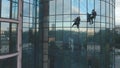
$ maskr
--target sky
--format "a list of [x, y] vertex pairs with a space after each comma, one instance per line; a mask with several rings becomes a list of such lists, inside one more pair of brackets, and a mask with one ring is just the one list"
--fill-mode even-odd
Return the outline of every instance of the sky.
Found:
[[115, 10], [116, 12], [115, 11], [116, 17], [116, 25], [120, 25], [120, 0], [116, 0], [116, 5]]

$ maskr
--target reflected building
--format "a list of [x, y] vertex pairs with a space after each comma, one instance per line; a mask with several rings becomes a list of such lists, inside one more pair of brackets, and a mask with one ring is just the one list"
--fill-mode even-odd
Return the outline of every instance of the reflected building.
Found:
[[115, 31], [118, 33], [116, 34], [120, 34], [120, 25], [116, 25], [118, 26], [115, 26]]
[[[0, 0], [0, 68], [115, 68], [114, 61], [114, 41], [115, 9], [115, 0]], [[90, 22], [87, 22], [87, 13], [93, 14], [92, 13], [93, 8], [96, 11], [97, 15], [95, 20], [93, 20], [93, 24], [90, 24]], [[80, 23], [79, 28], [78, 30], [77, 26], [72, 27], [73, 21], [79, 15], [81, 19]]]

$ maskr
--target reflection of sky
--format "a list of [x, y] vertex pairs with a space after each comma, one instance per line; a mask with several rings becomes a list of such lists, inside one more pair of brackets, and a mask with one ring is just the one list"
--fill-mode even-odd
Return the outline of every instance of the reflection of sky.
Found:
[[[2, 0], [1, 9], [1, 17], [8, 18], [10, 18], [10, 0]], [[17, 19], [17, 8], [18, 6], [16, 2], [18, 1], [16, 0], [11, 1], [13, 2], [12, 7], [12, 18]]]
[[2, 9], [1, 16], [4, 17], [9, 18], [9, 12], [10, 8], [9, 7], [10, 3], [9, 2], [11, 1], [6, 0], [2, 0]]
[[116, 25], [120, 25], [120, 0], [116, 0], [116, 9], [115, 7], [116, 11], [115, 9], [116, 13]]
[[[65, 13], [69, 13], [70, 11], [73, 12], [70, 14], [77, 14], [81, 13], [82, 14], [86, 14], [87, 13], [86, 9], [87, 11], [86, 6], [86, 2], [87, 0], [72, 0], [72, 10], [71, 10], [70, 5], [70, 0], [64, 0], [64, 4], [66, 4], [64, 6], [65, 6], [64, 10], [67, 10], [63, 12]], [[2, 12], [3, 16], [8, 17], [9, 14], [8, 13], [10, 12], [6, 11], [10, 9], [8, 8], [9, 4], [9, 1], [7, 0], [2, 0], [2, 6], [3, 4], [2, 8], [3, 6], [2, 10], [3, 14]], [[91, 11], [94, 7], [94, 1], [96, 1], [95, 5], [97, 6], [101, 6], [97, 3], [99, 3], [99, 0], [88, 0], [88, 8], [88, 12], [91, 13]], [[73, 22], [59, 22], [57, 25], [61, 27], [63, 26], [67, 27], [71, 27], [71, 24], [73, 24]], [[57, 11], [57, 13], [61, 13], [63, 11], [59, 10], [64, 7], [63, 6], [62, 6], [61, 6], [63, 2], [62, 3], [63, 0], [57, 0], [57, 5], [59, 8]], [[79, 15], [72, 15], [72, 19], [70, 16], [70, 15], [67, 16], [63, 18], [67, 21], [71, 21], [76, 17]], [[86, 15], [80, 15], [81, 17], [81, 21], [86, 21]], [[86, 24], [86, 22], [82, 22], [80, 25], [80, 27], [86, 27], [87, 22]], [[26, 14], [30, 13], [27, 11], [29, 10], [25, 10], [26, 9], [28, 9], [28, 5], [27, 4], [24, 8], [25, 11], [25, 15]], [[59, 17], [58, 16], [57, 20], [62, 21], [62, 18], [61, 20], [62, 16], [61, 15], [61, 18]], [[100, 11], [96, 9], [100, 9], [96, 7], [95, 7], [98, 14], [99, 12]], [[101, 19], [97, 17], [96, 20], [99, 22], [100, 20]], [[90, 25], [88, 26], [93, 27], [94, 27], [94, 25]], [[54, 3], [50, 3], [54, 6], [55, 7]], [[52, 12], [54, 13], [56, 11], [53, 10]], [[94, 24], [97, 26], [99, 26], [99, 24], [97, 25], [98, 24]], [[119, 17], [116, 19], [119, 20]], [[103, 26], [105, 24], [103, 23], [102, 23]], [[52, 2], [55, 0], [51, 1]], [[104, 22], [104, 20], [102, 21]]]
[[[67, 8], [67, 11], [63, 12], [69, 14], [65, 17], [65, 15], [63, 16], [61, 15], [61, 16], [56, 15], [56, 19], [57, 18], [56, 24], [57, 22], [56, 27], [61, 27], [59, 28], [65, 27], [70, 28], [73, 23], [74, 22], [70, 22], [73, 21], [78, 15], [79, 17], [79, 14], [85, 14], [87, 13], [87, 10], [90, 14], [92, 11], [92, 9], [95, 9], [97, 13], [98, 17], [97, 15], [95, 22], [96, 21], [94, 26], [94, 24], [90, 25], [88, 23], [88, 27], [92, 28], [92, 27], [96, 26], [94, 27], [99, 27], [100, 29], [100, 19], [99, 14], [100, 16], [100, 11], [101, 11], [101, 15], [104, 15], [101, 17], [101, 23], [102, 21], [101, 26], [102, 27], [106, 27], [104, 26], [106, 21], [105, 22], [105, 17], [102, 17], [106, 15], [110, 16], [108, 15], [109, 13], [107, 14], [105, 14], [105, 2], [103, 1], [101, 1], [102, 7], [101, 5], [102, 9], [100, 10], [100, 1], [98, 0], [88, 0], [88, 3], [87, 1], [86, 3], [87, 0], [72, 0], [72, 3], [70, 3], [70, 0], [64, 0], [64, 5], [65, 3], [64, 8]], [[80, 28], [81, 27], [87, 27], [87, 24], [86, 19], [87, 21], [86, 15], [80, 15], [81, 18]], [[56, 1], [58, 5], [56, 5], [60, 7], [59, 8], [63, 9], [61, 8], [63, 8], [63, 2], [58, 2], [61, 0], [58, 0]], [[57, 13], [55, 14], [57, 14], [61, 13], [62, 14], [61, 10], [59, 11], [57, 10]], [[50, 11], [52, 10], [53, 12], [51, 13], [55, 13], [55, 7], [53, 11], [52, 9], [51, 8], [53, 7], [50, 8], [51, 10]], [[57, 21], [61, 21], [61, 24], [60, 22], [58, 23]], [[70, 9], [70, 5], [72, 8], [73, 9]], [[64, 22], [66, 21], [68, 21], [68, 22]], [[52, 19], [51, 17], [50, 20]], [[54, 19], [53, 22], [55, 19], [54, 17]], [[56, 7], [57, 9], [58, 7]], [[71, 10], [71, 14], [70, 12]], [[63, 18], [62, 20], [62, 16]], [[63, 20], [65, 19], [65, 21]], [[76, 27], [75, 25], [74, 27]], [[87, 4], [89, 5], [86, 5]], [[87, 8], [88, 6], [88, 9]], [[110, 13], [111, 14], [111, 11]], [[107, 22], [108, 24], [108, 21]]]
[[2, 22], [1, 25], [1, 30], [4, 31], [8, 31], [9, 27], [9, 23]]

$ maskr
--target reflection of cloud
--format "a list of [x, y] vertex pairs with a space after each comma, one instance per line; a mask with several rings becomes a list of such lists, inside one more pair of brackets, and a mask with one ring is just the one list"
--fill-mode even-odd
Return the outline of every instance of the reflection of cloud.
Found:
[[[56, 4], [55, 4], [55, 1], [52, 1], [50, 2], [50, 7], [49, 8], [50, 9], [50, 15], [55, 15], [55, 13], [57, 14], [68, 14], [68, 15], [64, 15], [64, 17], [66, 21], [71, 21], [71, 20], [74, 20], [80, 14], [80, 9], [78, 7], [76, 7], [76, 5], [73, 4], [71, 5], [71, 2], [70, 2], [71, 0], [64, 0], [64, 3], [63, 0], [58, 0], [56, 1]], [[62, 19], [61, 18], [62, 18], [62, 15], [61, 15], [61, 18], [60, 18], [60, 15], [57, 15], [56, 19], [57, 18], [57, 20], [62, 21]], [[54, 17], [51, 17], [49, 18], [51, 22], [52, 20], [54, 21], [55, 19]], [[70, 19], [70, 15], [72, 16], [72, 19]], [[76, 2], [76, 1], [73, 1], [73, 2]], [[57, 5], [55, 6], [55, 5]], [[71, 8], [71, 7], [73, 7]], [[55, 11], [57, 11], [55, 12]], [[63, 4], [64, 4], [64, 5]], [[64, 6], [64, 7], [63, 7]], [[55, 8], [56, 8], [56, 9]], [[72, 15], [71, 14], [72, 14]]]
[[[70, 11], [72, 11], [72, 14], [77, 14], [80, 13], [80, 11], [79, 8], [74, 5], [72, 5], [72, 10], [71, 10], [71, 3], [70, 0], [64, 0], [64, 7], [63, 7], [63, 1], [62, 0], [57, 0], [55, 5], [55, 2], [53, 1], [50, 2], [50, 14], [55, 14], [55, 9], [57, 13], [56, 14], [62, 14], [63, 13], [62, 11], [64, 11], [65, 14], [70, 14]], [[56, 9], [55, 8], [56, 7]], [[56, 5], [56, 6], [55, 6]]]
[[76, 7], [73, 6], [72, 9], [72, 14], [79, 14], [80, 12], [80, 10]]
[[116, 15], [116, 25], [120, 25], [120, 0], [116, 0], [116, 11], [115, 9], [116, 13], [115, 11]]

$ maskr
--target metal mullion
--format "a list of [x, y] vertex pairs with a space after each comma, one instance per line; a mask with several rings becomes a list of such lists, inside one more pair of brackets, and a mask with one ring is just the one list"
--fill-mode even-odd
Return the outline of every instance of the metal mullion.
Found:
[[[114, 5], [112, 5], [112, 24], [111, 22], [112, 26], [112, 43], [110, 45], [110, 49], [113, 49], [113, 42], [114, 33], [113, 29], [115, 29], [113, 27], [114, 23], [113, 25], [114, 18], [113, 20], [114, 14], [113, 15], [114, 9]], [[109, 63], [111, 64], [116, 63], [113, 61], [114, 59], [114, 55], [112, 51], [111, 55], [112, 54], [111, 58], [112, 57], [112, 62]], [[110, 40], [110, 42], [111, 42], [111, 41]], [[114, 51], [115, 50], [113, 50], [113, 51]]]
[[0, 0], [0, 19], [1, 17], [1, 12], [2, 4], [2, 0]]
[[[37, 66], [38, 62], [37, 64], [38, 57], [36, 56], [38, 56], [37, 52], [38, 54], [38, 50], [37, 39], [37, 24], [38, 24], [36, 20], [37, 13], [37, 9], [36, 4], [37, 6], [37, 0], [35, 0], [34, 3], [35, 4], [31, 6], [35, 6], [34, 9], [35, 9], [34, 12], [35, 10], [34, 17], [35, 15], [34, 21], [35, 27], [35, 31], [34, 44], [34, 67], [37, 68]], [[29, 21], [30, 19], [30, 11], [29, 12]], [[29, 2], [29, 11], [30, 9], [30, 5], [31, 5]], [[28, 1], [30, 2], [30, 0]]]
[[[1, 48], [1, 20], [0, 22], [0, 50]], [[3, 0], [0, 0], [0, 19], [1, 17], [1, 13], [2, 3], [1, 5], [2, 1]]]
[[0, 60], [3, 59], [11, 58], [19, 55], [18, 54], [17, 52], [15, 53], [3, 55], [0, 56]]
[[[101, 36], [101, 0], [100, 3], [100, 11], [99, 9], [100, 13], [100, 58], [99, 58], [100, 60], [102, 56], [101, 55], [101, 50], [102, 46], [101, 43], [102, 45], [101, 39], [102, 41]], [[101, 64], [101, 60], [100, 63]], [[103, 66], [101, 66], [101, 67], [102, 67]]]
[[[13, 52], [12, 49], [13, 51], [12, 46], [13, 48], [12, 43], [12, 23], [13, 22], [9, 23], [9, 37], [10, 41], [9, 39], [9, 44], [10, 48], [9, 46], [9, 51], [10, 53]], [[13, 9], [12, 4], [12, 0], [10, 0], [10, 12], [9, 10], [10, 14], [10, 17], [8, 18], [12, 19], [12, 7]]]
[[[2, 1], [3, 0], [0, 0], [0, 19], [1, 17], [1, 13], [2, 3], [1, 5]], [[1, 32], [0, 34], [0, 50], [1, 48]], [[0, 33], [1, 31], [1, 20], [0, 22]]]
[[[116, 23], [115, 18], [116, 20], [115, 15], [116, 11], [115, 13], [115, 7], [116, 3], [114, 3], [114, 29], [115, 27], [115, 21]], [[114, 51], [114, 68], [116, 67], [115, 64], [115, 48]], [[115, 35], [115, 28], [114, 30], [114, 37]], [[113, 44], [115, 41], [114, 39], [114, 41]]]
[[112, 9], [110, 2], [110, 0], [109, 1], [109, 24], [108, 22], [109, 26], [109, 31], [111, 29], [110, 25], [111, 25], [110, 21], [111, 17], [111, 7]]
[[23, 1], [22, 0], [18, 0], [18, 30], [17, 34], [18, 32], [17, 41], [17, 49], [18, 53], [17, 62], [17, 68], [22, 68], [22, 63], [21, 65], [22, 59], [21, 61], [22, 57], [22, 37], [21, 39], [22, 35], [22, 24], [23, 16], [22, 18], [23, 8]]
[[11, 19], [4, 18], [0, 18], [0, 21], [5, 22], [14, 23], [18, 24], [19, 22], [19, 21]]
[[[107, 22], [106, 22], [106, 12], [107, 10], [106, 10], [106, 1], [104, 3], [105, 3], [105, 16], [104, 17], [105, 17], [105, 31], [106, 31], [107, 28]], [[107, 56], [106, 51], [104, 55], [105, 56], [105, 67], [107, 67], [107, 65], [108, 64], [106, 60], [106, 56]], [[105, 43], [104, 46], [106, 47], [107, 38], [106, 38], [107, 33], [105, 32]], [[111, 10], [109, 9], [109, 11]], [[110, 3], [109, 4], [110, 5]], [[109, 6], [110, 7], [110, 6]], [[110, 13], [109, 13], [110, 14]], [[110, 16], [110, 15], [109, 15]]]
[[[71, 23], [72, 17], [72, 0], [70, 0], [70, 15], [71, 13], [70, 18], [70, 38], [72, 35], [72, 27], [71, 29], [72, 21]], [[72, 58], [72, 55], [71, 57], [72, 53], [70, 53], [70, 58]], [[70, 68], [73, 66], [71, 65], [70, 65]], [[72, 61], [69, 62], [72, 64]]]
[[[80, 24], [81, 24], [81, 20], [79, 25], [79, 28], [78, 28], [78, 47], [81, 46], [80, 44], [80, 37], [81, 37], [80, 29], [81, 29]], [[78, 0], [78, 9], [80, 11], [80, 0]], [[80, 57], [78, 60], [80, 60], [81, 56], [78, 55]], [[80, 16], [80, 12], [79, 12], [78, 16]], [[77, 50], [77, 51], [79, 51]], [[81, 18], [81, 17], [80, 18]], [[82, 46], [83, 47], [83, 46]], [[79, 62], [78, 62], [79, 63]], [[80, 65], [79, 65], [80, 66]]]
[[[101, 40], [102, 42], [101, 36], [102, 38], [101, 34], [102, 36], [101, 29], [102, 29], [101, 26], [102, 28], [101, 23], [101, 19], [102, 21], [101, 14], [101, 0], [100, 2], [100, 46], [101, 44], [100, 50], [101, 54], [100, 52], [100, 57], [104, 57], [102, 55], [102, 48], [103, 46]], [[102, 62], [103, 58], [100, 62], [102, 68]]]
[[[57, 32], [56, 31], [57, 30], [56, 25], [56, 20], [57, 16], [56, 18], [56, 13], [57, 9], [56, 11], [57, 7], [56, 9], [57, 3], [57, 1], [55, 0], [54, 4], [55, 4], [55, 43], [56, 41], [57, 34], [56, 36]], [[53, 28], [53, 27], [52, 26], [52, 28]], [[55, 44], [56, 46], [56, 43]]]
[[[62, 0], [62, 41], [65, 39], [63, 38], [64, 36], [63, 37], [64, 33], [63, 30], [64, 32], [64, 0]], [[65, 54], [63, 52], [63, 56], [62, 54], [63, 58]], [[64, 52], [64, 48], [63, 51]], [[64, 66], [62, 67], [64, 68]], [[63, 42], [62, 43], [63, 45]], [[63, 63], [64, 63], [64, 62], [63, 61]]]
[[[86, 23], [87, 26], [86, 31], [86, 48], [87, 48], [88, 44], [88, 35], [87, 37], [88, 33], [88, 22], [86, 20], [87, 25]], [[88, 0], [86, 0], [86, 8], [88, 14]], [[86, 59], [88, 59], [87, 56], [88, 56], [88, 52], [87, 49], [86, 50]], [[88, 62], [89, 63], [87, 60], [87, 67], [89, 68]]]
[[8, 18], [12, 19], [12, 0], [10, 0], [10, 12], [9, 10], [10, 14], [10, 17]]
[[[29, 12], [28, 15], [29, 13], [28, 18], [28, 23], [27, 21], [28, 25], [29, 32], [30, 30], [30, 0], [29, 1], [28, 5], [29, 3], [28, 10], [29, 8]], [[28, 35], [28, 37], [31, 37], [29, 35]], [[28, 38], [28, 39], [29, 42], [29, 38]]]
[[[93, 41], [94, 46], [93, 44], [94, 48], [94, 58], [95, 56], [95, 23], [96, 23], [94, 18], [94, 34], [93, 39], [94, 43]], [[94, 9], [96, 12], [95, 7], [95, 0], [94, 1]]]
[[[78, 40], [79, 42], [80, 40], [80, 25], [79, 23], [78, 34]], [[78, 0], [78, 7], [77, 5], [78, 9], [79, 11], [80, 9], [80, 5], [79, 7], [80, 0]], [[78, 12], [78, 16], [80, 16], [80, 12]], [[78, 42], [78, 46], [80, 43]]]
[[[64, 38], [63, 34], [64, 36], [64, 32], [63, 32], [65, 27], [64, 26], [64, 0], [62, 0], [62, 41], [64, 40], [63, 36]], [[65, 54], [61, 55], [64, 56], [64, 55]], [[64, 62], [63, 61], [63, 63], [64, 63]]]
[[[41, 20], [42, 18], [41, 19], [42, 15], [43, 14], [39, 14], [39, 17], [38, 16], [39, 20], [39, 31], [40, 35], [39, 33], [40, 38], [39, 36], [42, 46], [41, 44], [42, 51], [41, 49], [41, 56], [42, 54], [41, 58], [43, 59], [44, 58], [43, 55], [44, 55], [43, 50], [44, 50], [43, 47], [43, 43], [44, 45], [42, 38], [43, 40], [43, 30], [42, 26], [43, 24]], [[39, 13], [41, 12], [42, 13], [40, 0], [39, 2]], [[43, 65], [44, 63], [42, 59], [42, 65], [41, 63], [42, 66], [41, 67], [43, 68]], [[33, 12], [32, 11], [32, 13], [33, 13]], [[40, 32], [41, 32], [41, 33], [40, 34]]]

